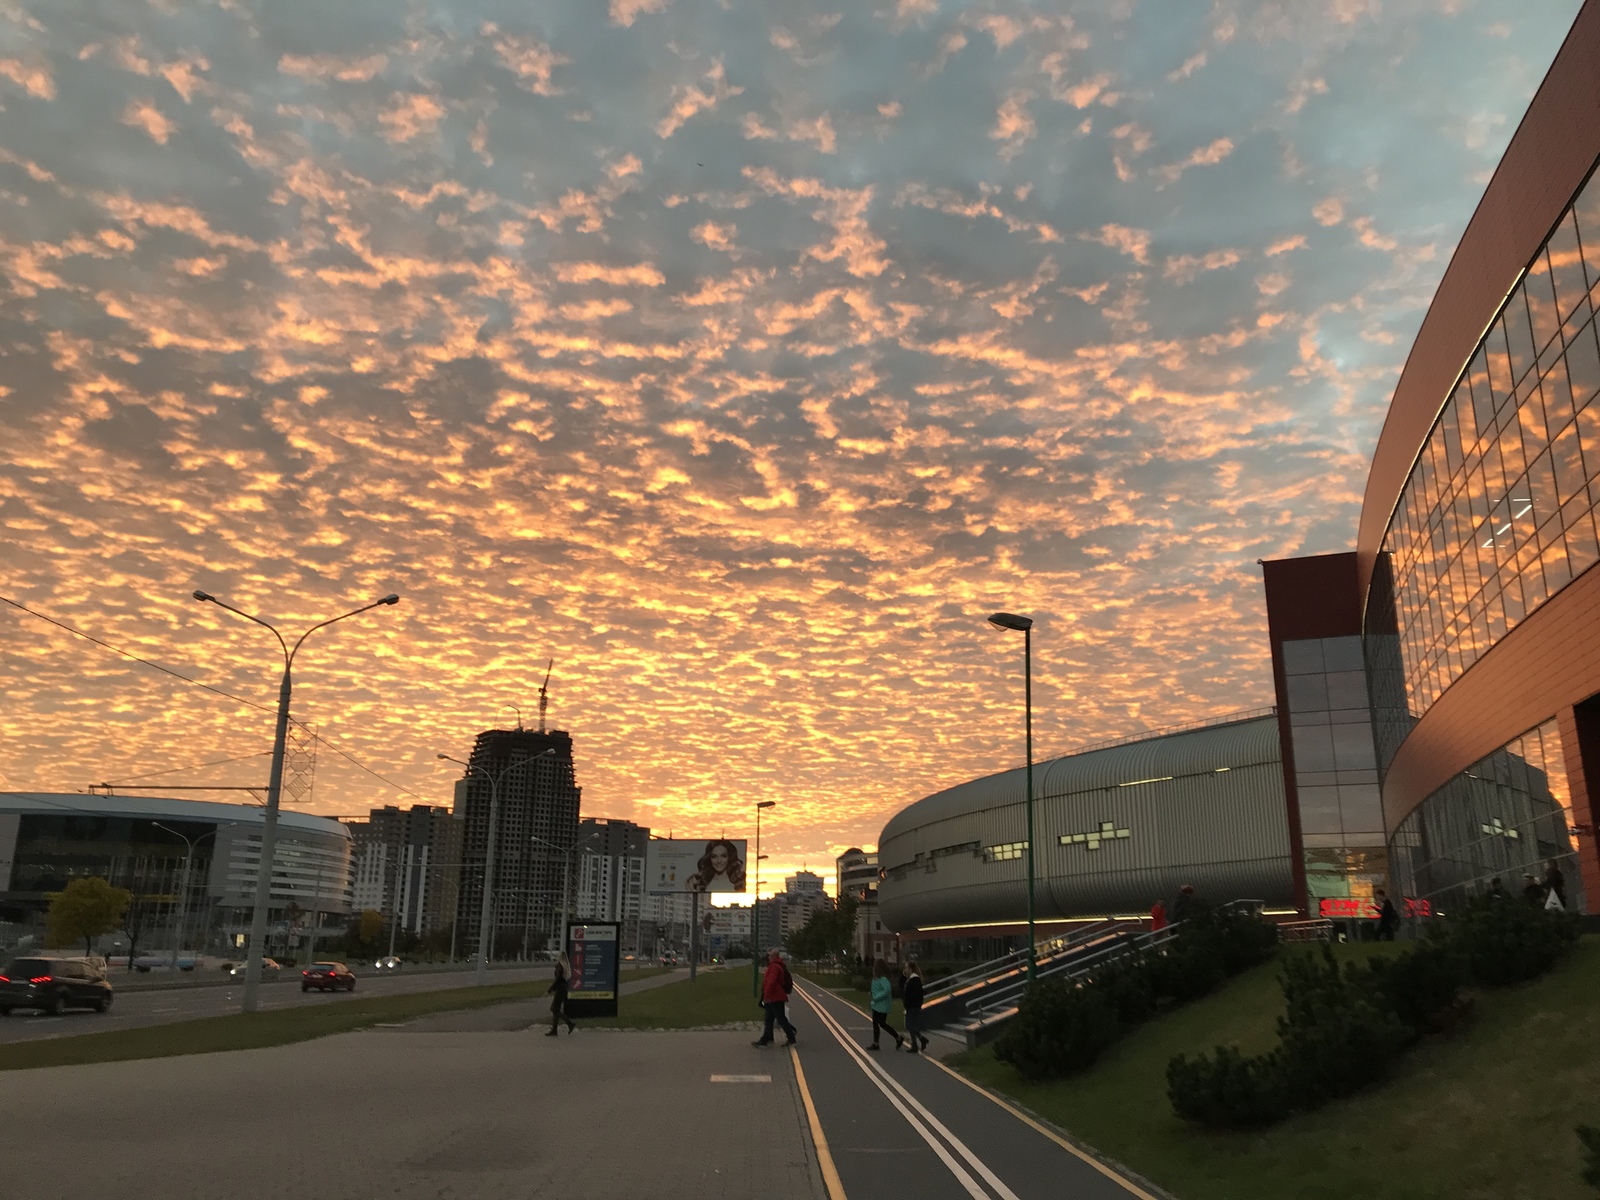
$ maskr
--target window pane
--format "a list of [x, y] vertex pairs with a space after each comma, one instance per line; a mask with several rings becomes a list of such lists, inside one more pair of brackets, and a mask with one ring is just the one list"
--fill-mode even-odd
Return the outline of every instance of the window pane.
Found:
[[1503, 320], [1509, 353], [1510, 371], [1510, 381], [1514, 385], [1534, 362], [1535, 352], [1523, 289], [1519, 287], [1507, 303]]
[[1600, 387], [1600, 349], [1595, 340], [1595, 325], [1591, 324], [1579, 333], [1567, 350], [1566, 357], [1571, 384], [1574, 409], [1586, 405]]
[[1555, 306], [1555, 300], [1550, 277], [1549, 266], [1545, 256], [1541, 251], [1530, 266], [1524, 281], [1524, 288], [1533, 331], [1533, 346], [1541, 350], [1556, 333], [1560, 323]]
[[1548, 443], [1549, 434], [1547, 430], [1543, 403], [1540, 389], [1536, 386], [1531, 390], [1518, 409], [1518, 424], [1521, 430], [1523, 444], [1529, 457], [1535, 457]]
[[1577, 427], [1570, 423], [1557, 437], [1551, 448], [1551, 460], [1555, 475], [1558, 497], [1563, 505], [1583, 491], [1586, 481]]
[[1596, 172], [1590, 179], [1574, 205], [1574, 211], [1586, 267], [1586, 275], [1591, 289], [1600, 283], [1600, 172]]
[[1564, 318], [1586, 295], [1587, 283], [1583, 270], [1575, 222], [1570, 214], [1565, 217], [1552, 235], [1547, 246], [1552, 283], [1556, 297], [1558, 314]]

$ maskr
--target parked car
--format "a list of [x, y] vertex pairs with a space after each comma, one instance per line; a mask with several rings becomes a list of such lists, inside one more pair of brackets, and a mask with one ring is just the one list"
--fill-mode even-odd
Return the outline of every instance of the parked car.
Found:
[[402, 964], [401, 959], [395, 956], [387, 956], [378, 960], [374, 963], [374, 967], [379, 970], [393, 971], [400, 969]]
[[14, 1009], [32, 1009], [59, 1016], [67, 1007], [88, 1007], [100, 1012], [108, 1011], [113, 1001], [113, 989], [106, 977], [100, 959], [25, 957], [13, 960], [0, 975], [0, 1016], [7, 1015]]
[[[272, 977], [281, 972], [282, 968], [280, 964], [271, 958], [262, 958], [262, 973], [264, 977]], [[230, 974], [236, 977], [243, 978], [246, 973], [247, 963], [238, 963], [229, 965]]]
[[337, 962], [318, 962], [312, 964], [302, 972], [302, 991], [306, 992], [314, 988], [321, 991], [345, 989], [352, 992], [357, 984], [353, 974], [345, 964]]

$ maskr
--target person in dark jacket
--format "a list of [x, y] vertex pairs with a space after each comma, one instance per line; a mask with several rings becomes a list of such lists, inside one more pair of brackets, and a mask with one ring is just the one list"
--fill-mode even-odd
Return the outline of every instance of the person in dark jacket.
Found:
[[1564, 910], [1566, 907], [1566, 898], [1564, 884], [1564, 876], [1555, 860], [1550, 860], [1547, 864], [1544, 882], [1545, 888], [1553, 892]]
[[1186, 883], [1182, 885], [1170, 911], [1170, 918], [1173, 924], [1180, 923], [1194, 915], [1197, 903], [1194, 885]]
[[1375, 893], [1375, 902], [1378, 910], [1377, 937], [1379, 941], [1394, 941], [1399, 917], [1396, 909], [1391, 900], [1383, 889], [1377, 889]]
[[928, 1048], [928, 1039], [920, 1033], [921, 1010], [924, 997], [924, 986], [920, 970], [915, 961], [908, 961], [904, 973], [902, 987], [902, 1001], [906, 1023], [907, 1038], [910, 1043], [910, 1053], [915, 1054]]
[[796, 1041], [796, 1030], [787, 1018], [784, 1009], [792, 989], [792, 979], [778, 949], [774, 948], [770, 952], [761, 990], [761, 999], [765, 1014], [764, 1028], [761, 1037], [751, 1044], [762, 1047], [772, 1044], [774, 1037], [774, 1024], [781, 1026], [786, 1033], [786, 1045], [794, 1045]]
[[1547, 894], [1546, 890], [1532, 873], [1524, 874], [1524, 886], [1522, 890], [1523, 897], [1527, 902], [1536, 907], [1543, 907]]
[[551, 1007], [552, 1017], [551, 1027], [545, 1036], [552, 1037], [558, 1036], [560, 1022], [564, 1019], [570, 1034], [575, 1031], [575, 1025], [566, 1011], [571, 970], [570, 961], [565, 953], [560, 953], [557, 958], [554, 976], [550, 990], [552, 1001]]

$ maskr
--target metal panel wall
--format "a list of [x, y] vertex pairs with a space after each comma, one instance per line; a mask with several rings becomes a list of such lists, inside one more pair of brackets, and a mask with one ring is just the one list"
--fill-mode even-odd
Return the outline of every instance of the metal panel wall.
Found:
[[[1042, 920], [1145, 911], [1156, 897], [1168, 900], [1182, 883], [1192, 883], [1201, 895], [1217, 901], [1245, 897], [1287, 907], [1293, 903], [1293, 880], [1276, 719], [1264, 717], [1062, 758], [1036, 766], [1036, 913]], [[898, 931], [955, 925], [1020, 921], [1026, 915], [1026, 859], [1020, 856], [996, 861], [989, 848], [1025, 841], [1025, 771], [1015, 770], [965, 783], [916, 802], [890, 820], [880, 839], [879, 860], [885, 867], [879, 901], [884, 924]]]

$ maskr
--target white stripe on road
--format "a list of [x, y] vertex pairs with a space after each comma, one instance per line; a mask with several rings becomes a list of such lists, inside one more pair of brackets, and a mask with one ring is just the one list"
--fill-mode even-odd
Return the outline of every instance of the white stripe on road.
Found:
[[934, 1137], [929, 1127], [937, 1132], [989, 1185], [1002, 1200], [1020, 1200], [996, 1175], [993, 1171], [879, 1064], [873, 1061], [844, 1031], [841, 1025], [808, 991], [797, 989], [851, 1058], [938, 1155], [975, 1200], [992, 1199]]

